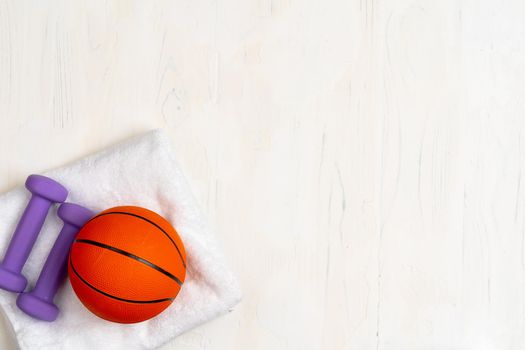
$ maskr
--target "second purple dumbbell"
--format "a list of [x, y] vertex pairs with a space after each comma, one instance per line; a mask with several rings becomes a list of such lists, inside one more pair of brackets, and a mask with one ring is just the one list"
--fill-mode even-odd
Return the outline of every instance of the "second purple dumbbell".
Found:
[[49, 178], [38, 175], [30, 175], [26, 181], [26, 188], [33, 194], [23, 214], [19, 221], [9, 245], [0, 268], [0, 288], [15, 292], [21, 292], [26, 288], [27, 281], [21, 272], [24, 265], [27, 260], [47, 215], [49, 210], [54, 203], [62, 203], [67, 199], [68, 191], [61, 184]]

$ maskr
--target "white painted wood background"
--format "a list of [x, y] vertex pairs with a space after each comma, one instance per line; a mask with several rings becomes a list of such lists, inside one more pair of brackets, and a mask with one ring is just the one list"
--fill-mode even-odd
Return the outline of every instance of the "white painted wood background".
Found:
[[[53, 168], [141, 132], [160, 126], [170, 133], [187, 176], [244, 288], [245, 299], [232, 313], [187, 333], [162, 349], [523, 349], [525, 345], [525, 136], [525, 6], [522, 1], [454, 0], [351, 0], [327, 1], [303, 0], [32, 1], [0, 1], [0, 191], [20, 185], [28, 174]], [[4, 321], [0, 344], [7, 349], [15, 347]]]

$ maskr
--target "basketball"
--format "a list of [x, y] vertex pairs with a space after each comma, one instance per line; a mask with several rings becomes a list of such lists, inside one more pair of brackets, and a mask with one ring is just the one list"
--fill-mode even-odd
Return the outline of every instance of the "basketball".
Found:
[[186, 275], [186, 253], [181, 240], [173, 226], [165, 219], [156, 213], [145, 208], [130, 206], [122, 206], [105, 210], [89, 220], [79, 232], [71, 248], [68, 263], [69, 279], [74, 291], [84, 306], [96, 315], [107, 320], [120, 323], [133, 323], [145, 321], [159, 314], [169, 306], [180, 291]]

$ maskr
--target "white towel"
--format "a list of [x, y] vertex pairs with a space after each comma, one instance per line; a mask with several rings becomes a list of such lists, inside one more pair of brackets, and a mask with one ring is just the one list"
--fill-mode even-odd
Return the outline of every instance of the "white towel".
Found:
[[[160, 131], [153, 131], [53, 171], [44, 174], [62, 183], [70, 193], [67, 201], [80, 204], [96, 212], [118, 205], [134, 205], [148, 208], [159, 213], [174, 225], [185, 245], [188, 263], [187, 277], [179, 294], [171, 306], [158, 316], [142, 323], [124, 325], [106, 321], [95, 316], [84, 307], [74, 294], [67, 280], [54, 300], [60, 310], [58, 320], [50, 323], [31, 318], [18, 309], [15, 303], [17, 294], [0, 290], [0, 304], [12, 325], [20, 349], [151, 349], [156, 348], [188, 330], [228, 311], [240, 301], [241, 293], [235, 276], [225, 265], [214, 236], [210, 234], [204, 217], [176, 161], [168, 138]], [[34, 285], [49, 251], [62, 226], [61, 220], [56, 217], [56, 205], [49, 213], [43, 228], [23, 271], [29, 282], [28, 289]], [[30, 195], [22, 186], [0, 196], [0, 254], [4, 253], [20, 216], [26, 205]]]

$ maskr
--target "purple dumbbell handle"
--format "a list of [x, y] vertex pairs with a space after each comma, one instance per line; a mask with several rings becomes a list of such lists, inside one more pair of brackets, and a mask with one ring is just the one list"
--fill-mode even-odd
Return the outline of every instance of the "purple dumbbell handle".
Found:
[[18, 224], [11, 240], [3, 261], [3, 267], [13, 272], [20, 272], [22, 268], [27, 260], [36, 240], [50, 208], [53, 203], [46, 199], [35, 195], [33, 195], [26, 208]]
[[79, 228], [67, 223], [65, 223], [55, 243], [50, 252], [35, 286], [32, 293], [47, 301], [52, 302], [57, 291], [67, 274], [67, 262], [69, 249], [75, 238]]

